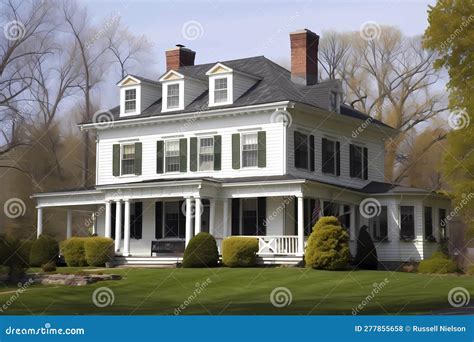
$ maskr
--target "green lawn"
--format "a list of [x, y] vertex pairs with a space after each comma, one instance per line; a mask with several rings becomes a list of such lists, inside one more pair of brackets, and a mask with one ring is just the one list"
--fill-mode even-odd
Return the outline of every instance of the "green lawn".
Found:
[[[191, 296], [196, 295], [185, 308], [181, 310], [181, 314], [229, 315], [236, 314], [352, 314], [352, 309], [356, 307], [372, 292], [375, 283], [381, 283], [386, 277], [388, 282], [360, 312], [360, 314], [399, 314], [430, 313], [431, 310], [449, 308], [447, 300], [448, 292], [454, 287], [465, 287], [474, 297], [474, 278], [467, 276], [441, 276], [379, 271], [345, 271], [337, 272], [321, 271], [293, 268], [254, 268], [234, 269], [226, 268], [204, 269], [116, 269], [103, 271], [123, 275], [123, 280], [102, 282], [82, 287], [52, 286], [32, 285], [6, 310], [2, 314], [16, 315], [21, 314], [131, 314], [136, 315], [159, 314], [170, 315]], [[115, 299], [113, 305], [103, 308], [96, 307], [92, 300], [92, 294], [98, 287], [108, 287], [113, 291]], [[273, 290], [278, 287], [286, 287], [292, 294], [292, 303], [282, 309], [271, 305], [270, 296]], [[16, 288], [0, 289], [0, 308], [12, 295]], [[208, 278], [212, 281], [198, 294], [196, 284], [201, 284]], [[59, 268], [58, 271], [77, 271], [78, 269]]]

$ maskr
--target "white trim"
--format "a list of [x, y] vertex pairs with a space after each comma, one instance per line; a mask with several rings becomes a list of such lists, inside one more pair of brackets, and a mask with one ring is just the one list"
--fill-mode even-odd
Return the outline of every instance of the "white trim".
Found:
[[[213, 135], [205, 135], [201, 136], [198, 136], [197, 139], [197, 172], [203, 172], [210, 171], [214, 171], [215, 165], [214, 152], [215, 144], [215, 140]], [[200, 163], [200, 157], [201, 151], [200, 153], [201, 145], [201, 139], [210, 139], [208, 138], [212, 139], [213, 142], [212, 147], [213, 150], [212, 151], [213, 161], [211, 169], [201, 170]]]
[[[126, 117], [133, 116], [137, 115], [141, 113], [141, 85], [137, 84], [139, 85], [124, 86], [120, 88], [120, 117]], [[134, 112], [125, 112], [125, 101], [126, 91], [128, 91], [129, 90], [135, 90], [136, 92], [136, 97], [135, 101], [136, 107]]]
[[[228, 105], [233, 103], [233, 74], [228, 74], [221, 73], [209, 76], [209, 107], [221, 106]], [[215, 82], [219, 79], [227, 79], [227, 100], [222, 102], [215, 102]]]
[[159, 80], [159, 82], [168, 82], [177, 80], [175, 79], [169, 80], [165, 79], [169, 76], [167, 75], [173, 74], [179, 78], [180, 79], [184, 79], [184, 75], [174, 70], [168, 70]]
[[[162, 94], [162, 108], [161, 112], [169, 112], [183, 110], [184, 108], [184, 80], [172, 80], [164, 82], [163, 81]], [[178, 85], [178, 97], [179, 95], [178, 102], [178, 107], [174, 108], [168, 108], [168, 87], [171, 85]]]
[[[240, 169], [246, 169], [244, 170], [251, 169], [258, 169], [258, 131], [250, 130], [252, 131], [240, 132]], [[253, 134], [257, 136], [257, 144], [256, 153], [257, 151], [256, 165], [248, 166], [243, 166], [243, 141], [242, 136], [245, 135], [250, 135]]]

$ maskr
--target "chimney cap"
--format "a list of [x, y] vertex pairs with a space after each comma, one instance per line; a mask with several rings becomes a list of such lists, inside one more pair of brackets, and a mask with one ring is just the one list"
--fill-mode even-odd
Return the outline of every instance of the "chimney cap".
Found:
[[305, 29], [299, 29], [295, 31], [291, 32], [290, 31], [290, 35], [297, 34], [307, 33], [313, 35], [320, 37], [316, 34], [316, 33], [308, 29], [304, 28]]
[[181, 44], [176, 44], [175, 46], [179, 48], [185, 48], [185, 45]]

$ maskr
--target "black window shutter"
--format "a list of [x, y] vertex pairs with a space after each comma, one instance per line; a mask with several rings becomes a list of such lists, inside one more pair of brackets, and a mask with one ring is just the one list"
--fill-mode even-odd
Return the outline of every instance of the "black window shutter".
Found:
[[135, 151], [134, 170], [136, 175], [141, 175], [142, 171], [142, 144], [141, 142], [137, 142], [136, 144], [135, 142]]
[[322, 138], [321, 151], [321, 171], [323, 172], [327, 172], [326, 162], [328, 164], [327, 147], [328, 142], [326, 138]]
[[116, 202], [112, 202], [114, 203], [111, 203], [111, 238], [115, 240], [115, 235], [116, 217]]
[[232, 168], [235, 169], [240, 169], [240, 135], [239, 133], [235, 133], [233, 134], [232, 135]]
[[214, 170], [219, 171], [217, 170], [221, 170], [221, 158], [222, 140], [220, 135], [216, 135], [215, 137], [214, 135]]
[[240, 199], [236, 198], [235, 198], [233, 199], [232, 200], [232, 216], [231, 220], [232, 224], [231, 228], [232, 232], [232, 235], [240, 235]]
[[187, 170], [187, 139], [185, 138], [183, 138], [179, 140], [180, 150], [180, 172], [186, 172]]
[[163, 202], [155, 202], [155, 238], [160, 240], [163, 236], [163, 219], [162, 221], [163, 215]]
[[355, 177], [354, 159], [355, 156], [354, 145], [350, 144], [350, 177]]
[[336, 175], [339, 176], [340, 176], [340, 143], [338, 140], [336, 143]]
[[258, 168], [262, 168], [266, 167], [266, 132], [264, 131], [260, 131], [257, 133], [258, 139], [258, 152], [257, 156], [258, 162]]
[[309, 236], [312, 232], [313, 228], [316, 223], [315, 221], [316, 217], [313, 214], [313, 212], [316, 206], [316, 200], [314, 199], [310, 199], [309, 204], [309, 212], [310, 224], [308, 228], [308, 231], [305, 232], [305, 235]]
[[257, 235], [266, 235], [266, 202], [267, 198], [265, 197], [258, 197], [257, 200]]
[[363, 176], [366, 181], [368, 178], [368, 150], [367, 148], [363, 148]]
[[141, 202], [135, 202], [134, 205], [134, 219], [132, 237], [135, 239], [141, 239], [142, 237], [142, 222], [143, 203]]
[[315, 144], [314, 135], [310, 135], [309, 138], [309, 155], [310, 171], [314, 171], [315, 169]]
[[197, 171], [197, 157], [198, 159], [197, 152], [197, 137], [191, 137], [190, 140], [190, 171]]
[[156, 164], [156, 172], [159, 173], [163, 173], [164, 157], [164, 141], [157, 141], [157, 149]]
[[120, 174], [120, 144], [114, 144], [113, 147], [113, 176], [119, 176]]

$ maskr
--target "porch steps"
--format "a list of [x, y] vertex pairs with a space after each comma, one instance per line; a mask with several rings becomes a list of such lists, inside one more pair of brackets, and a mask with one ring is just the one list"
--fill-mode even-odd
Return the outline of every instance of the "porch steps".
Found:
[[[115, 262], [117, 266], [130, 267], [136, 266], [139, 267], [141, 266], [146, 267], [173, 267], [182, 262], [182, 257], [157, 257], [131, 256], [129, 257], [116, 257]], [[258, 257], [257, 262], [261, 265], [296, 265], [302, 261], [302, 257], [294, 256], [265, 256], [263, 255]]]

